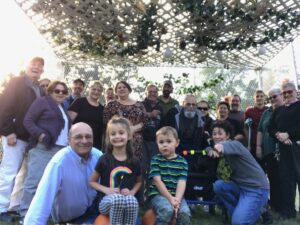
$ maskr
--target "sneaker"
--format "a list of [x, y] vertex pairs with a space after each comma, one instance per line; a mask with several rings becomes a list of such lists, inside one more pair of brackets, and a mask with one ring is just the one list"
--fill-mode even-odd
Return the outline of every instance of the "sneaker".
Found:
[[13, 217], [6, 212], [2, 212], [1, 214], [0, 212], [0, 220], [1, 222], [5, 222], [12, 223], [14, 221]]
[[267, 210], [266, 212], [265, 210], [264, 214], [263, 212], [261, 216], [262, 216], [263, 224], [269, 225], [273, 224], [273, 217], [271, 213]]
[[20, 217], [19, 220], [19, 224], [22, 225], [24, 224], [24, 217]]

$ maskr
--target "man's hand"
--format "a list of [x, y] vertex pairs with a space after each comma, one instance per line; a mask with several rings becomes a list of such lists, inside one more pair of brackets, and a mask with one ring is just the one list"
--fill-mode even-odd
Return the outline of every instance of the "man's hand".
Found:
[[262, 159], [262, 147], [257, 145], [256, 148], [256, 155], [258, 159]]
[[284, 132], [278, 132], [274, 135], [276, 135], [276, 137], [279, 141], [284, 143], [288, 138], [289, 140], [289, 136], [288, 133]]
[[214, 158], [219, 158], [219, 154], [215, 151], [214, 150], [210, 150], [208, 153], [208, 156]]
[[6, 136], [7, 140], [7, 144], [10, 146], [12, 146], [16, 145], [17, 141], [17, 135], [15, 133], [11, 133], [13, 134], [8, 134], [10, 135]]
[[149, 114], [151, 118], [154, 118], [161, 114], [162, 113], [158, 110], [154, 110]]

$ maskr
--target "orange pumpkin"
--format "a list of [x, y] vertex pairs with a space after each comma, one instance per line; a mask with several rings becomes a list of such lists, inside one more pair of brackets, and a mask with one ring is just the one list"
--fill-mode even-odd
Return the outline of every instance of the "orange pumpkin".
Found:
[[[156, 216], [154, 211], [152, 210], [154, 209], [148, 209], [144, 215], [142, 219], [142, 225], [154, 225], [156, 220]], [[169, 225], [175, 225], [176, 223], [176, 218], [172, 217], [171, 222], [170, 220]]]
[[110, 225], [109, 220], [109, 216], [107, 215], [100, 214], [96, 219], [94, 223], [94, 225]]

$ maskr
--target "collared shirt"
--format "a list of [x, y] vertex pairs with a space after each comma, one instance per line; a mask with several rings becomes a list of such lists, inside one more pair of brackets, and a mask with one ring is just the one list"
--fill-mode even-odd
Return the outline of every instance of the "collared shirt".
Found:
[[50, 212], [55, 223], [56, 223], [69, 221], [84, 214], [87, 209], [92, 203], [96, 195], [96, 190], [89, 186], [89, 178], [92, 174], [99, 158], [102, 154], [100, 151], [94, 148], [91, 151], [89, 159], [85, 160], [78, 155], [68, 146], [59, 151], [49, 162], [45, 170], [34, 197], [25, 218], [24, 223], [26, 225], [46, 225]]

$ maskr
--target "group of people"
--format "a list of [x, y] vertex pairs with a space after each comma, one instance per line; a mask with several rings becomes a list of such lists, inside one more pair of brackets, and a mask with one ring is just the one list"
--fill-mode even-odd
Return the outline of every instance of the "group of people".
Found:
[[[46, 224], [50, 213], [55, 223], [92, 223], [99, 213], [109, 215], [110, 225], [135, 224], [138, 217], [139, 205], [147, 202], [156, 214], [156, 224], [167, 224], [175, 218], [178, 224], [190, 224], [191, 212], [184, 197], [190, 172], [197, 172], [200, 166], [197, 154], [182, 154], [194, 150], [205, 150], [215, 163], [216, 178], [213, 187], [216, 199], [227, 209], [233, 224], [255, 224], [261, 215], [266, 217], [264, 222], [270, 223], [269, 207], [280, 213], [283, 218], [295, 218], [295, 199], [296, 185], [300, 180], [300, 108], [295, 85], [287, 81], [281, 87], [270, 90], [267, 97], [262, 90], [257, 90], [254, 95], [255, 105], [242, 112], [240, 96], [234, 95], [219, 102], [216, 109], [217, 115], [215, 121], [209, 114], [210, 105], [205, 99], [198, 102], [195, 96], [191, 94], [185, 95], [182, 104], [172, 97], [173, 85], [171, 81], [165, 81], [162, 86], [162, 95], [159, 96], [159, 88], [153, 84], [146, 86], [146, 98], [142, 101], [133, 100], [130, 96], [132, 90], [130, 84], [125, 81], [118, 81], [114, 88], [108, 88], [105, 93], [107, 102], [103, 106], [99, 101], [105, 88], [98, 80], [89, 83], [87, 97], [82, 95], [86, 83], [80, 79], [74, 80], [71, 95], [66, 84], [61, 81], [39, 80], [44, 68], [44, 59], [36, 56], [29, 63], [23, 75], [11, 79], [1, 97], [0, 122], [0, 132], [2, 136], [3, 156], [0, 168], [0, 221], [12, 222], [17, 217], [23, 224]], [[272, 106], [267, 108], [264, 101], [268, 98]]]

